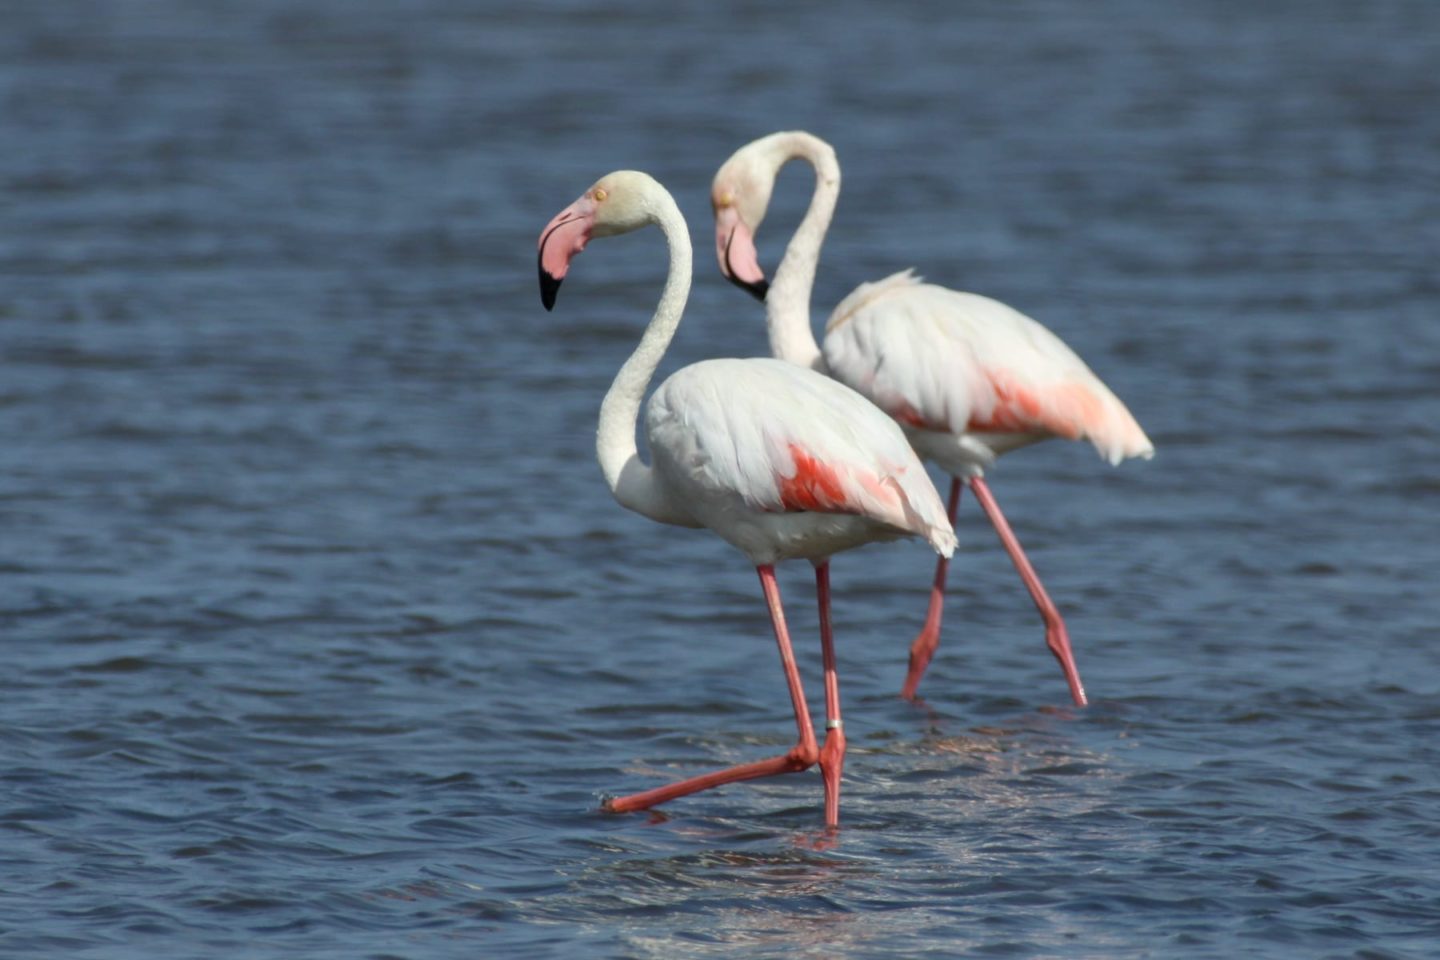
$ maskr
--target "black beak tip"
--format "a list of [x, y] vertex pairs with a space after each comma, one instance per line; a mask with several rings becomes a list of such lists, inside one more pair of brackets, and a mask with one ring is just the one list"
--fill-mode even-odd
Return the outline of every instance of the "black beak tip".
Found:
[[552, 311], [561, 282], [561, 280], [552, 277], [542, 266], [539, 270], [540, 293], [542, 304], [547, 311]]
[[763, 303], [766, 299], [769, 287], [768, 281], [763, 279], [753, 282], [747, 282], [738, 278], [727, 270], [722, 271], [727, 279], [737, 287], [749, 293], [758, 300]]

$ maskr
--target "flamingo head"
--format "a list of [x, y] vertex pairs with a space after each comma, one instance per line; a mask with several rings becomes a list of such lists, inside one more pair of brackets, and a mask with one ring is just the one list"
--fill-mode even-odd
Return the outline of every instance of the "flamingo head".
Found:
[[653, 222], [655, 215], [650, 199], [664, 190], [649, 175], [635, 171], [617, 171], [600, 179], [579, 198], [554, 217], [543, 230], [538, 241], [538, 264], [542, 303], [548, 311], [553, 307], [560, 284], [568, 271], [571, 260], [583, 250], [592, 237], [614, 235], [629, 232]]
[[734, 153], [718, 171], [712, 183], [711, 199], [715, 217], [717, 254], [722, 275], [763, 302], [769, 285], [759, 264], [754, 237], [766, 213], [774, 182], [780, 168], [791, 157], [772, 136], [751, 143]]

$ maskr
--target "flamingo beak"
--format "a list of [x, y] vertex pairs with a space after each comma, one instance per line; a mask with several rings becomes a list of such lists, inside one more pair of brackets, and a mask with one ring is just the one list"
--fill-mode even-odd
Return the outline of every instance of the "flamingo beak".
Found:
[[766, 298], [769, 285], [758, 263], [758, 257], [752, 233], [733, 206], [725, 206], [716, 210], [716, 232], [717, 254], [722, 274], [733, 283], [763, 302]]
[[547, 311], [553, 309], [559, 287], [574, 256], [583, 250], [592, 235], [595, 219], [595, 202], [587, 197], [582, 197], [554, 217], [541, 233], [538, 243], [538, 267], [541, 301]]

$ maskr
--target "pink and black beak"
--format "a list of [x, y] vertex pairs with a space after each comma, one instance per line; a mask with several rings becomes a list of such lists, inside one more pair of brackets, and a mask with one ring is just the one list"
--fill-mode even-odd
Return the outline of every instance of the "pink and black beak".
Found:
[[717, 254], [722, 274], [730, 281], [762, 302], [766, 299], [769, 285], [758, 263], [758, 256], [751, 230], [743, 221], [733, 206], [725, 206], [716, 211], [716, 230]]
[[594, 225], [595, 203], [588, 197], [582, 197], [554, 217], [541, 233], [538, 243], [538, 269], [542, 304], [548, 312], [553, 308], [559, 287], [574, 256], [583, 250], [591, 237]]

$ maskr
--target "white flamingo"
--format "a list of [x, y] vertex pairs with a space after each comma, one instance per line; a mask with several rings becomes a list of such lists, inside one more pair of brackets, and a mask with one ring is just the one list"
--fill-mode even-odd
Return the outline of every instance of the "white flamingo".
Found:
[[[745, 554], [757, 568], [778, 644], [798, 729], [797, 744], [783, 755], [714, 772], [606, 802], [609, 811], [638, 810], [725, 783], [802, 770], [819, 763], [823, 776], [827, 827], [838, 824], [839, 789], [845, 749], [829, 613], [828, 555], [873, 541], [919, 534], [942, 556], [952, 555], [956, 541], [940, 498], [897, 424], [854, 391], [824, 376], [775, 359], [717, 359], [686, 366], [662, 382], [646, 407], [645, 428], [652, 459], [648, 466], [639, 457], [634, 433], [642, 397], [681, 319], [691, 283], [691, 249], [687, 225], [669, 193], [647, 174], [624, 170], [604, 177], [547, 224], [538, 241], [541, 299], [548, 310], [571, 260], [592, 237], [619, 234], [656, 224], [669, 245], [670, 268], [658, 306], [636, 349], [621, 367], [600, 408], [596, 453], [607, 482], [620, 505], [659, 522], [712, 530]], [[827, 731], [823, 748], [817, 744], [787, 631], [772, 565], [789, 558], [806, 558], [815, 565], [826, 695]]]
[[[839, 303], [828, 321], [822, 350], [810, 329], [809, 304], [820, 250], [839, 193], [840, 171], [832, 146], [808, 133], [794, 131], [771, 134], [742, 147], [719, 169], [712, 186], [718, 258], [725, 276], [764, 301], [773, 355], [832, 376], [859, 391], [898, 421], [916, 450], [952, 475], [947, 514], [953, 524], [963, 482], [967, 482], [995, 529], [1044, 619], [1047, 645], [1062, 666], [1075, 703], [1087, 703], [1064, 624], [989, 489], [983, 475], [999, 454], [1051, 437], [1089, 441], [1112, 466], [1129, 457], [1151, 458], [1154, 448], [1127, 408], [1065, 343], [1038, 322], [995, 300], [922, 282], [908, 270], [857, 288]], [[804, 159], [816, 169], [817, 183], [809, 206], [768, 288], [757, 258], [754, 235], [764, 217], [778, 171], [791, 159]], [[942, 556], [935, 572], [926, 619], [913, 644], [902, 696], [912, 698], [938, 644], [948, 560]]]

